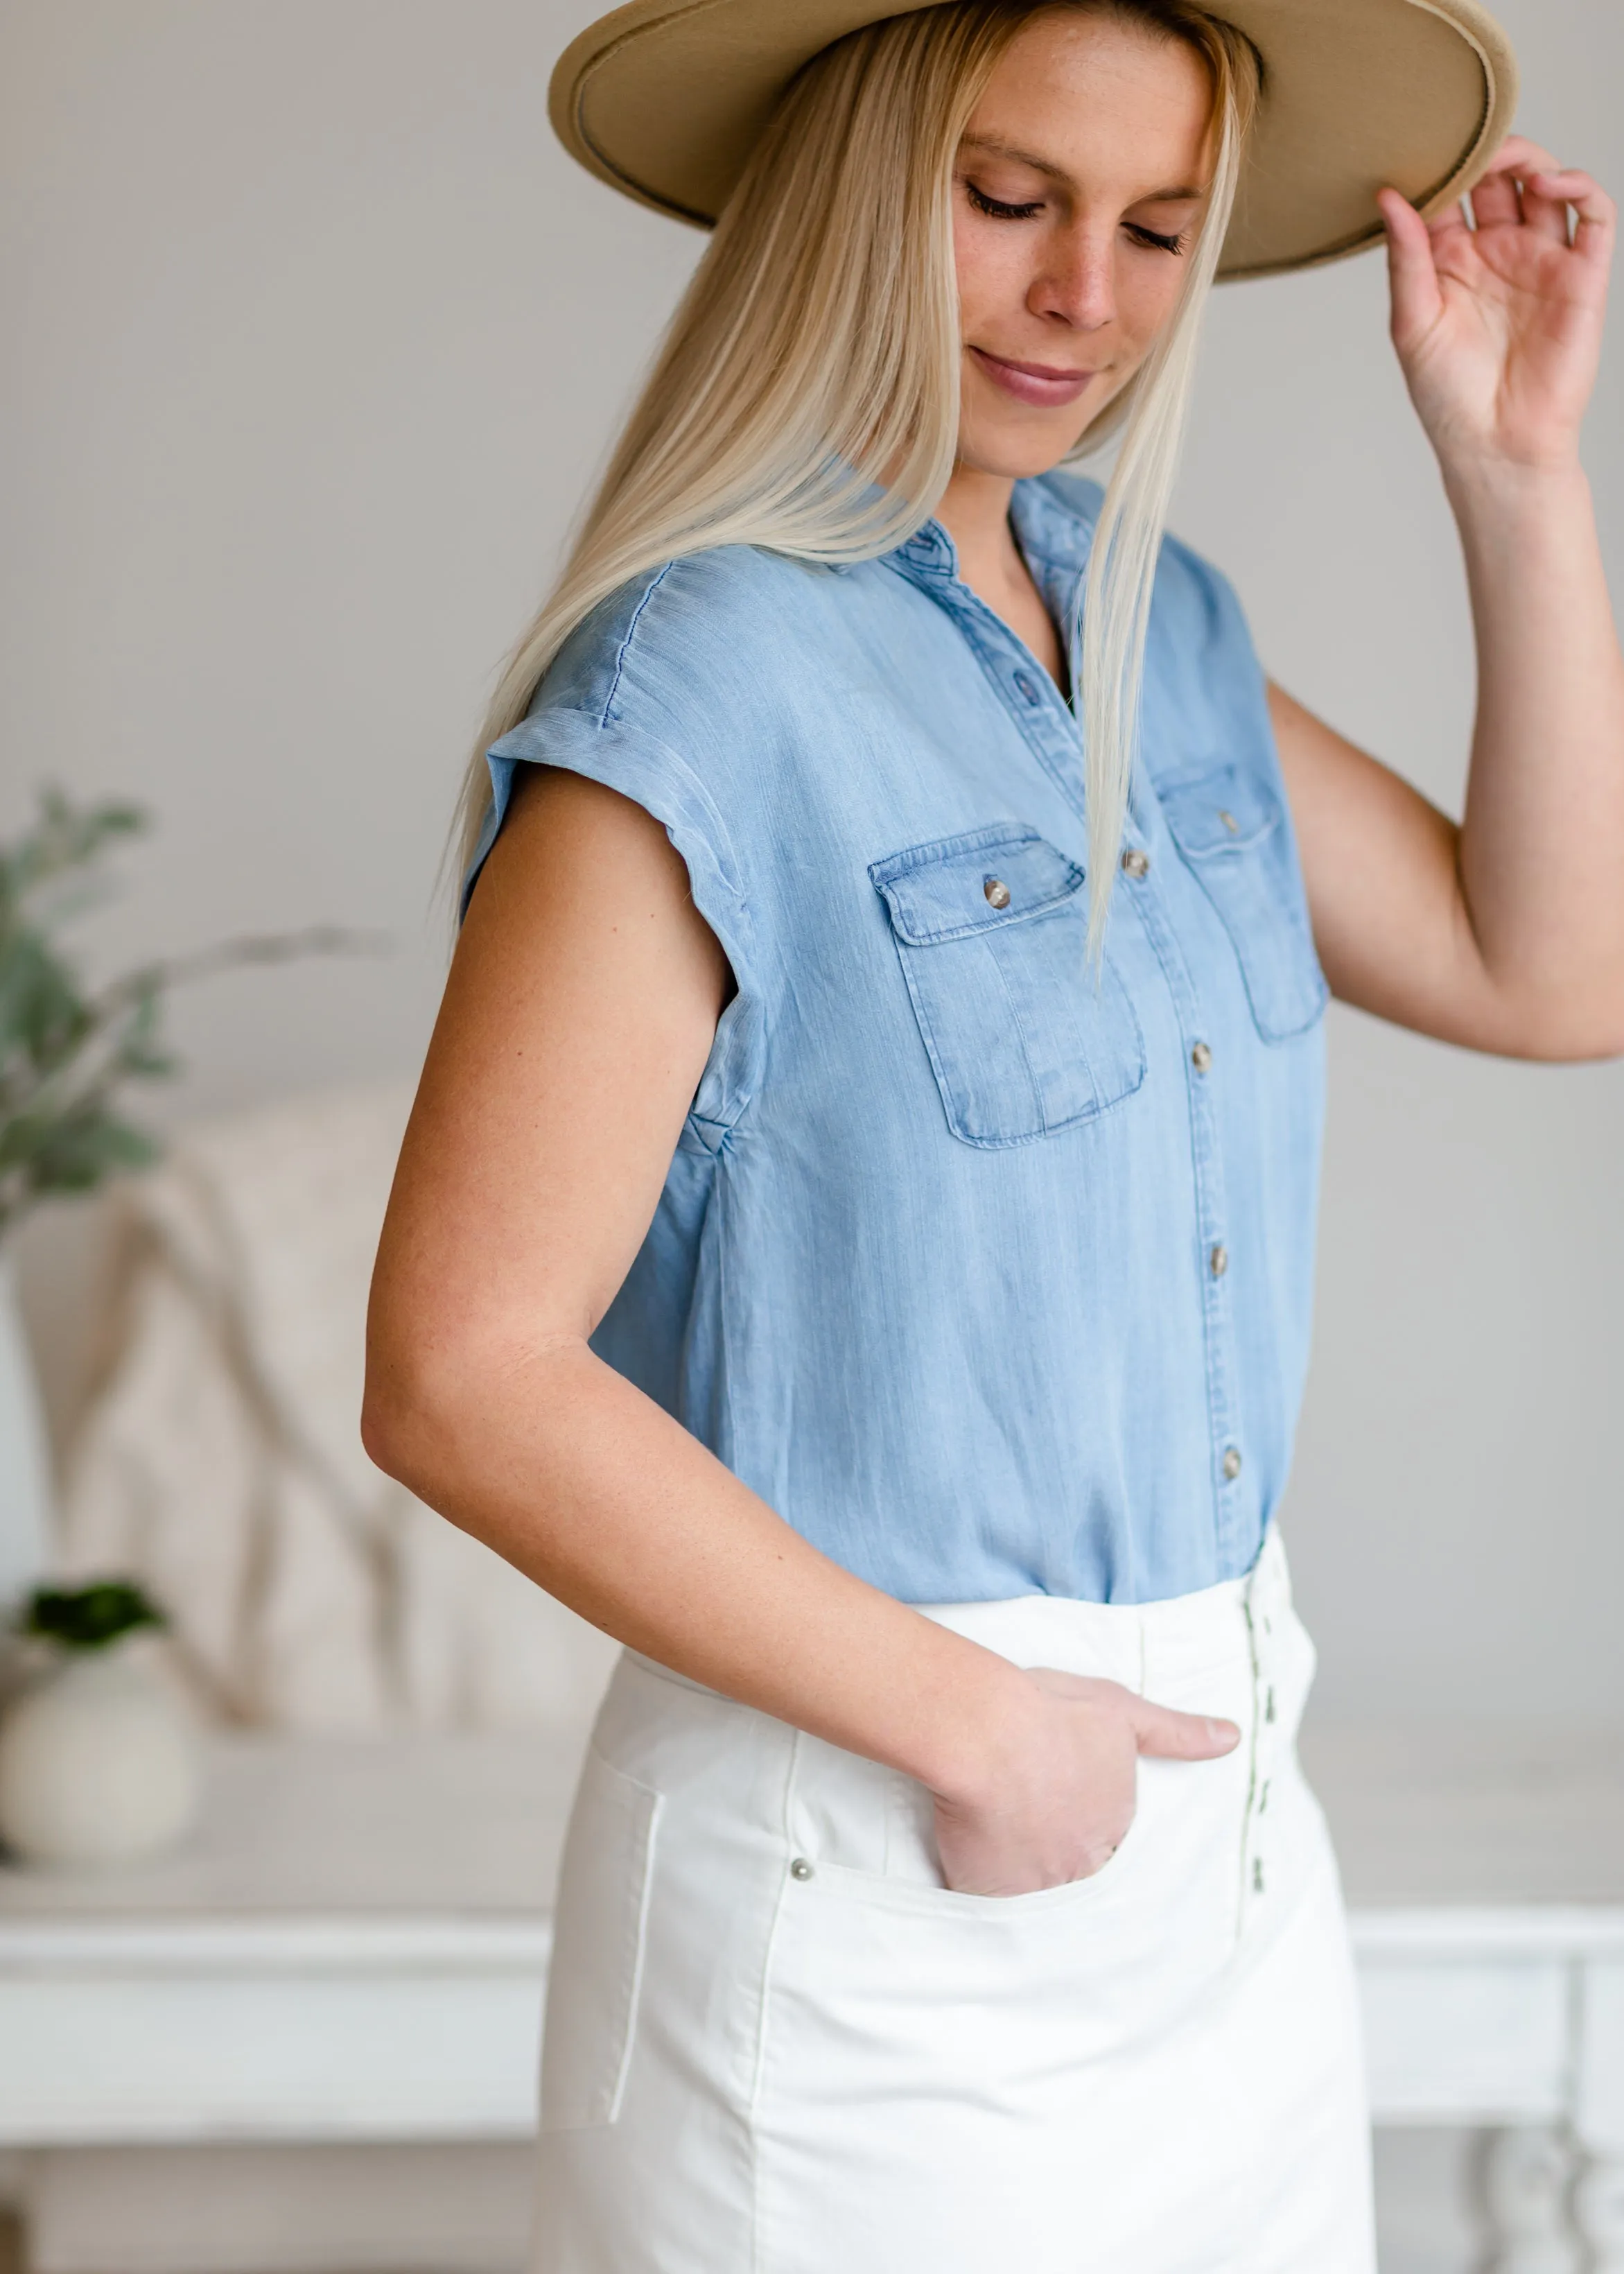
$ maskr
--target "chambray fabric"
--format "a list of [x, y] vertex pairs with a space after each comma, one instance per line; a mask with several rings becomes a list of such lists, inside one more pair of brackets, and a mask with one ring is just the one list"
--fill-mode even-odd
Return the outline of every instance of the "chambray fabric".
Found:
[[[1085, 963], [1087, 838], [1079, 724], [1024, 643], [959, 579], [952, 543], [937, 523], [879, 561], [837, 569], [730, 546], [673, 563], [608, 599], [572, 636], [522, 725], [491, 746], [492, 804], [469, 889], [505, 815], [515, 766], [538, 762], [577, 771], [635, 800], [665, 825], [737, 979], [645, 1240], [593, 1344], [833, 1560], [906, 1601], [975, 1602], [1038, 1593], [1122, 1604], [1188, 1594], [1247, 1571], [1284, 1486], [1307, 1353], [1323, 1089], [1323, 978], [1314, 953], [1259, 665], [1234, 591], [1216, 569], [1169, 538], [1159, 563], [1126, 846], [1135, 859], [1117, 877], [1099, 983]], [[1018, 483], [1012, 525], [1076, 664], [1081, 585], [1100, 491], [1075, 476]]]

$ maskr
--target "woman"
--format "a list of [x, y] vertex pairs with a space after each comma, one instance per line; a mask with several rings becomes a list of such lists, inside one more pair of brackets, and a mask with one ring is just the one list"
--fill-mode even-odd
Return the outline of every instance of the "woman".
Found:
[[[1181, 0], [950, 1], [883, 19], [861, 0], [637, 0], [577, 41], [554, 79], [554, 121], [605, 179], [718, 228], [555, 595], [513, 656], [469, 801], [466, 916], [393, 1197], [375, 1283], [365, 1440], [386, 1469], [624, 1644], [581, 1782], [564, 1867], [545, 2048], [537, 2268], [547, 2274], [1357, 2274], [1373, 2263], [1350, 1969], [1333, 1859], [1291, 1747], [1312, 1668], [1274, 1527], [1306, 1352], [1325, 992], [1470, 1048], [1546, 1059], [1624, 1050], [1624, 687], [1575, 442], [1595, 368], [1613, 209], [1590, 178], [1510, 140], [1511, 57], [1474, 0], [1241, 0], [1221, 19]], [[1326, 259], [1386, 230], [1397, 348], [1462, 531], [1483, 681], [1465, 820], [1459, 826], [1263, 679], [1222, 576], [1161, 532], [1204, 296], [1213, 277]], [[1109, 490], [1052, 471], [1123, 423]]]

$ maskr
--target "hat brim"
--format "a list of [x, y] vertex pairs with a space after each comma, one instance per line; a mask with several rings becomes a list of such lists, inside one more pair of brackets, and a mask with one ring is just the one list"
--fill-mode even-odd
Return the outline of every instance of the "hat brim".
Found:
[[[1518, 89], [1515, 56], [1504, 32], [1475, 0], [1215, 0], [1214, 10], [1251, 37], [1267, 64], [1267, 91], [1247, 159], [1219, 271], [1224, 279], [1268, 275], [1338, 259], [1379, 241], [1383, 232], [1374, 192], [1389, 183], [1429, 215], [1472, 186], [1509, 129]], [[936, 0], [631, 0], [584, 31], [562, 55], [550, 81], [549, 116], [566, 147], [595, 175], [639, 201], [700, 227], [713, 224], [785, 87], [799, 68], [830, 42], [869, 23], [940, 2]]]

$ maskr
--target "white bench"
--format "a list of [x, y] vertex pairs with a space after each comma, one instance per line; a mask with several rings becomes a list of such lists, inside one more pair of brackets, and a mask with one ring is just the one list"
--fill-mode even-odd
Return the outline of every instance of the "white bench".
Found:
[[[534, 1738], [435, 1736], [372, 1742], [239, 1736], [216, 1741], [204, 1824], [184, 1855], [110, 1876], [72, 1878], [0, 1869], [0, 2146], [34, 2150], [34, 2164], [64, 2165], [114, 2150], [232, 2143], [522, 2143], [533, 2127], [538, 2030], [550, 1939], [546, 1915], [574, 1764]], [[1512, 1741], [1483, 1729], [1362, 1727], [1312, 1730], [1304, 1751], [1338, 1836], [1354, 1917], [1377, 2120], [1500, 2127], [1485, 2202], [1504, 2274], [1624, 2268], [1624, 1779], [1611, 1732], [1565, 1731]]]

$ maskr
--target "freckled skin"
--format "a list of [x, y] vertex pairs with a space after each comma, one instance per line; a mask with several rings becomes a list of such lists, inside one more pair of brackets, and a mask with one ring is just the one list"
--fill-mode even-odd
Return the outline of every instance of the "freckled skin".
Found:
[[[955, 175], [955, 248], [964, 346], [960, 456], [965, 470], [1012, 478], [1047, 471], [1071, 450], [1087, 425], [1131, 378], [1171, 312], [1186, 271], [1183, 252], [1168, 250], [1169, 238], [1187, 248], [1200, 216], [1197, 200], [1156, 197], [1154, 192], [1205, 185], [1210, 87], [1203, 61], [1190, 49], [1116, 19], [1061, 11], [1037, 19], [1007, 49], [970, 121]], [[989, 372], [977, 350], [1020, 362], [1097, 373], [1077, 400], [1047, 408], [1014, 400]], [[1001, 153], [998, 145], [1045, 161], [1052, 174]]]
[[1010, 483], [1052, 469], [1133, 375], [1171, 314], [1184, 280], [1207, 177], [1211, 89], [1204, 61], [1188, 47], [1120, 19], [1056, 10], [1030, 22], [1004, 51], [970, 120], [954, 172], [954, 237], [963, 342], [959, 463], [938, 511], [958, 546], [964, 579], [1018, 630], [1046, 669], [1064, 679], [1059, 639], [1008, 530]]

